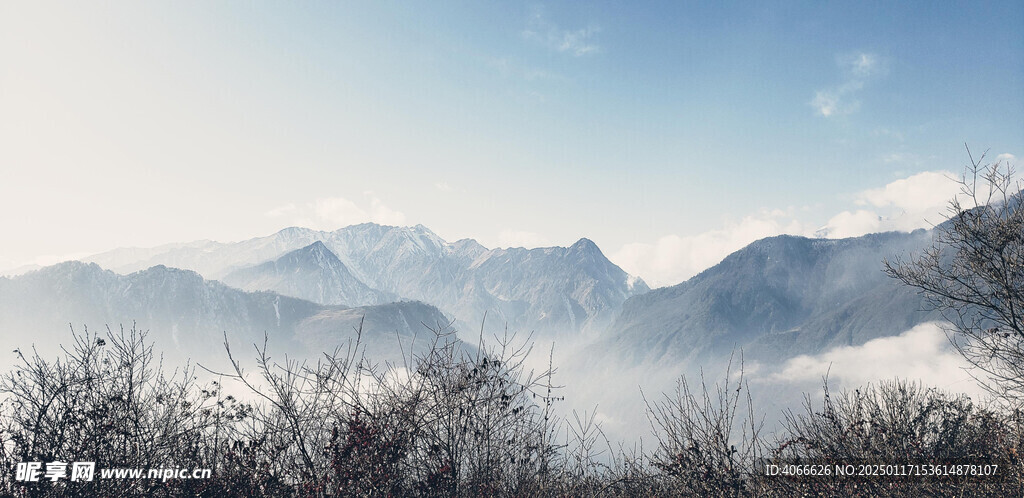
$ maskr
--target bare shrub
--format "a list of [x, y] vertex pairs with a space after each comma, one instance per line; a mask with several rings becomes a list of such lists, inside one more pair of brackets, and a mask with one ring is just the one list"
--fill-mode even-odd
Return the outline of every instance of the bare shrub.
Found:
[[[219, 459], [228, 426], [245, 415], [245, 408], [232, 400], [220, 399], [219, 385], [199, 386], [195, 384], [192, 369], [187, 367], [168, 376], [145, 340], [145, 334], [133, 328], [128, 331], [73, 334], [74, 341], [63, 357], [50, 362], [37, 355], [16, 351], [20, 364], [0, 380], [0, 393], [5, 395], [0, 426], [9, 470], [18, 462], [95, 462], [97, 468], [199, 468], [208, 466]], [[11, 473], [4, 473], [7, 489], [42, 496], [131, 496], [155, 493], [169, 485], [158, 480], [104, 481], [99, 479], [70, 486], [64, 481], [52, 482], [45, 480], [21, 488], [11, 481]]]
[[896, 258], [884, 263], [887, 274], [920, 291], [932, 309], [940, 310], [955, 329], [949, 336], [953, 344], [967, 360], [986, 374], [978, 377], [988, 389], [1017, 408], [1024, 402], [1024, 212], [1022, 208], [1021, 185], [1015, 180], [1013, 167], [1006, 163], [983, 164], [985, 155], [976, 161], [973, 157], [960, 181], [961, 195], [949, 202], [950, 219], [936, 227], [934, 245], [911, 259]]
[[[702, 378], [696, 387], [681, 378], [675, 392], [646, 403], [656, 445], [614, 449], [590, 413], [559, 420], [551, 407], [560, 400], [552, 366], [540, 374], [526, 370], [523, 360], [530, 350], [507, 336], [475, 348], [457, 341], [446, 323], [431, 329], [429, 343], [399, 365], [375, 365], [363, 357], [359, 340], [312, 363], [272, 360], [264, 346], [257, 349], [254, 373], [248, 374], [228, 348], [235, 372], [218, 377], [240, 382], [255, 400], [246, 404], [224, 394], [220, 382], [199, 386], [190, 368], [166, 376], [142, 333], [75, 334], [75, 344], [54, 362], [23, 354], [22, 364], [0, 380], [0, 390], [6, 397], [0, 414], [1, 460], [11, 470], [16, 462], [95, 461], [97, 468], [212, 468], [213, 478], [191, 480], [113, 479], [84, 482], [13, 482], [11, 471], [0, 476], [0, 491], [19, 496], [604, 496], [633, 496], [954, 495], [1001, 496], [1021, 489], [1021, 415], [1001, 408], [979, 408], [968, 399], [905, 383], [884, 384], [834, 395], [826, 388], [820, 410], [808, 400], [803, 413], [790, 412], [775, 444], [767, 444], [741, 368], [712, 386]], [[786, 479], [763, 476], [764, 462], [902, 463], [917, 459], [932, 462], [997, 462], [1003, 466], [998, 479], [900, 480]]]
[[420, 354], [410, 354], [402, 368], [376, 365], [363, 358], [358, 342], [323, 358], [315, 365], [271, 362], [265, 348], [257, 350], [258, 381], [249, 378], [233, 355], [234, 377], [264, 401], [253, 410], [252, 423], [241, 445], [248, 449], [267, 476], [302, 495], [415, 495], [428, 496], [529, 495], [543, 492], [557, 451], [553, 438], [555, 424], [549, 410], [554, 398], [550, 371], [535, 375], [522, 365], [529, 349], [514, 346], [514, 336], [502, 337], [494, 348], [483, 343], [474, 350], [457, 341], [448, 324], [439, 324], [431, 330], [430, 346]]
[[724, 379], [711, 390], [702, 375], [699, 391], [694, 391], [685, 378], [679, 380], [675, 393], [655, 403], [648, 403], [648, 414], [659, 443], [652, 464], [659, 470], [671, 494], [707, 496], [744, 496], [752, 493], [750, 476], [755, 462], [763, 452], [761, 433], [762, 425], [755, 413], [741, 367], [737, 379], [731, 379], [731, 360]]
[[829, 478], [779, 479], [773, 481], [774, 489], [784, 495], [790, 492], [874, 496], [915, 496], [919, 495], [956, 496], [968, 489], [973, 495], [1001, 496], [1024, 485], [1018, 453], [1021, 448], [1021, 421], [1018, 413], [1009, 415], [977, 406], [966, 396], [949, 396], [940, 391], [904, 381], [894, 381], [833, 394], [825, 383], [820, 410], [807, 396], [803, 412], [788, 412], [781, 438], [772, 455], [776, 462], [834, 465], [859, 464], [903, 465], [918, 464], [997, 464], [1003, 467], [996, 478], [938, 477]]

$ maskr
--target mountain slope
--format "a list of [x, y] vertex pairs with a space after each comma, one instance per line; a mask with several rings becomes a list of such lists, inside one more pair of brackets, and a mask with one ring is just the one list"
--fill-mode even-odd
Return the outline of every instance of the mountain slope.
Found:
[[310, 245], [288, 253], [275, 260], [231, 272], [220, 280], [226, 284], [239, 289], [250, 291], [269, 290], [284, 295], [324, 304], [339, 304], [353, 306], [381, 304], [398, 300], [397, 296], [370, 288], [354, 276], [335, 254], [319, 240]]
[[270, 236], [255, 238], [239, 242], [225, 243], [210, 241], [202, 241], [168, 244], [152, 248], [120, 248], [83, 258], [81, 261], [95, 263], [104, 268], [123, 274], [127, 274], [161, 265], [176, 268], [192, 270], [210, 279], [217, 279], [236, 269], [250, 266], [274, 259], [288, 252], [305, 247], [322, 238], [324, 233], [304, 228], [292, 227], [281, 230]]
[[[596, 330], [607, 327], [626, 298], [649, 290], [641, 280], [631, 286], [630, 275], [607, 259], [596, 245], [588, 239], [581, 239], [568, 248], [558, 247], [531, 249], [514, 248], [490, 250], [472, 263], [468, 277], [463, 285], [463, 298], [453, 305], [454, 310], [474, 310], [474, 299], [492, 298], [490, 307], [501, 311], [503, 321], [526, 328], [548, 323], [563, 324], [565, 330]], [[484, 291], [482, 296], [473, 292]]]
[[[0, 278], [0, 347], [25, 348], [33, 344], [52, 351], [57, 344], [68, 341], [68, 323], [80, 331], [84, 324], [93, 330], [137, 323], [140, 329], [147, 330], [159, 349], [173, 356], [224, 365], [223, 335], [225, 331], [243, 358], [249, 358], [252, 343], [262, 344], [266, 335], [270, 351], [279, 359], [285, 353], [301, 357], [317, 356], [324, 348], [332, 349], [355, 337], [355, 328], [365, 315], [362, 337], [369, 350], [392, 355], [375, 359], [397, 359], [399, 337], [409, 341], [414, 333], [430, 335], [424, 324], [448, 323], [448, 319], [437, 309], [422, 303], [402, 302], [380, 307], [347, 308], [340, 306], [325, 306], [268, 292], [250, 293], [234, 289], [215, 281], [207, 281], [195, 272], [158, 266], [128, 275], [119, 275], [93, 264], [67, 262], [13, 278]], [[389, 314], [403, 317], [400, 321]]]
[[780, 236], [759, 240], [725, 258], [722, 262], [685, 282], [629, 299], [612, 327], [613, 338], [602, 347], [610, 347], [638, 359], [665, 356], [684, 359], [707, 355], [725, 355], [739, 346], [749, 358], [780, 359], [803, 353], [819, 352], [835, 346], [861, 344], [874, 338], [899, 334], [915, 325], [939, 317], [934, 313], [922, 313], [923, 301], [914, 291], [885, 276], [882, 270], [882, 259], [925, 247], [932, 239], [931, 232], [921, 230], [911, 233], [882, 233], [847, 239], [827, 240], [788, 236]]

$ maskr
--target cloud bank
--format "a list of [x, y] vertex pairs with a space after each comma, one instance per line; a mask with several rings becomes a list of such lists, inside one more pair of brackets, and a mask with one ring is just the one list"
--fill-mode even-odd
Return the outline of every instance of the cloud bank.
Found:
[[926, 171], [890, 183], [883, 187], [864, 191], [855, 196], [854, 204], [863, 208], [839, 213], [831, 218], [817, 235], [833, 238], [853, 237], [875, 232], [894, 231], [910, 231], [920, 228], [930, 228], [945, 220], [950, 200], [960, 194], [960, 187], [956, 181], [956, 175], [947, 171]]
[[896, 379], [921, 380], [925, 385], [951, 392], [963, 393], [976, 397], [984, 397], [985, 392], [968, 372], [969, 363], [949, 344], [944, 328], [949, 324], [931, 322], [916, 326], [897, 336], [874, 339], [862, 345], [839, 347], [817, 355], [802, 355], [789, 359], [776, 371], [765, 376], [764, 381], [783, 384], [792, 383], [798, 384], [819, 383], [827, 375], [830, 386], [852, 389], [866, 384]]
[[298, 204], [290, 203], [276, 207], [266, 212], [265, 216], [285, 220], [286, 225], [301, 226], [321, 230], [333, 230], [358, 223], [371, 222], [386, 225], [406, 225], [406, 214], [389, 207], [371, 192], [365, 192], [360, 204], [343, 197], [318, 198], [310, 202]]
[[759, 239], [784, 233], [803, 234], [812, 231], [794, 217], [793, 211], [774, 210], [760, 212], [733, 223], [729, 223], [723, 228], [691, 236], [667, 235], [652, 243], [630, 243], [610, 255], [610, 259], [631, 274], [640, 276], [653, 287], [676, 284], [718, 263], [726, 256]]

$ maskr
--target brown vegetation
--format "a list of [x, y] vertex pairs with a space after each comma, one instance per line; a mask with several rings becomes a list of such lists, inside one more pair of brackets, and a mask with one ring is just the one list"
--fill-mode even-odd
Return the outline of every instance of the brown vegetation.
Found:
[[[358, 345], [327, 355], [315, 365], [271, 362], [264, 348], [257, 351], [255, 375], [248, 374], [236, 360], [234, 372], [204, 386], [195, 384], [196, 372], [187, 368], [167, 377], [141, 332], [80, 333], [61, 359], [51, 362], [34, 355], [23, 355], [21, 365], [5, 376], [0, 388], [6, 395], [2, 413], [3, 463], [10, 470], [20, 461], [95, 461], [99, 468], [212, 468], [210, 480], [96, 479], [90, 482], [17, 482], [12, 471], [0, 475], [1, 490], [15, 496], [741, 496], [892, 495], [1001, 495], [1022, 489], [1022, 422], [1019, 414], [980, 408], [969, 401], [904, 383], [884, 384], [834, 396], [826, 388], [823, 406], [789, 414], [784, 429], [771, 441], [763, 434], [742, 376], [694, 389], [683, 379], [675, 393], [647, 403], [656, 442], [652, 452], [614, 450], [590, 416], [559, 421], [551, 407], [559, 399], [551, 371], [533, 375], [521, 363], [528, 350], [513, 347], [511, 337], [494, 347], [470, 350], [456, 342], [450, 330], [438, 327], [431, 346], [400, 368], [376, 366], [360, 355]], [[1001, 465], [997, 478], [798, 478], [763, 475], [768, 463], [910, 462], [993, 462]], [[222, 383], [238, 382], [252, 394], [246, 404], [225, 393]]]

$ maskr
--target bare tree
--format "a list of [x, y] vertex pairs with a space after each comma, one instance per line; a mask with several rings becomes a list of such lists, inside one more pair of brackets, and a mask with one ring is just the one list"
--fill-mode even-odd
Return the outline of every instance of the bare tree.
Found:
[[940, 311], [955, 328], [949, 335], [951, 342], [970, 363], [985, 373], [978, 378], [994, 394], [1018, 407], [1024, 399], [1024, 212], [1021, 208], [1020, 184], [1015, 180], [1012, 166], [1004, 162], [983, 164], [985, 155], [976, 160], [967, 151], [971, 161], [960, 181], [961, 194], [949, 203], [949, 219], [935, 228], [934, 245], [912, 259], [897, 258], [885, 261], [885, 270], [888, 275], [920, 290], [930, 308]]
[[673, 397], [665, 393], [663, 400], [648, 404], [648, 415], [659, 442], [653, 462], [667, 480], [667, 488], [673, 494], [701, 496], [746, 496], [754, 494], [750, 477], [755, 461], [762, 456], [764, 449], [761, 434], [763, 423], [755, 414], [748, 386], [743, 377], [742, 359], [738, 378], [732, 379], [732, 363], [731, 359], [723, 380], [710, 389], [702, 374], [699, 392], [690, 387], [685, 378], [680, 379]]

